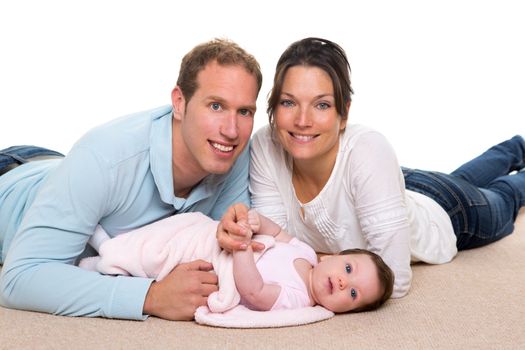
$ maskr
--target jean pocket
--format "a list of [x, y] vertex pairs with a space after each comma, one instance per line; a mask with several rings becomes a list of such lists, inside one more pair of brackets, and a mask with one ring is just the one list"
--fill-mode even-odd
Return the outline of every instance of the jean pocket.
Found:
[[463, 205], [470, 206], [484, 206], [488, 205], [487, 199], [479, 188], [461, 179], [457, 179], [456, 183], [454, 185], [460, 199], [463, 203]]

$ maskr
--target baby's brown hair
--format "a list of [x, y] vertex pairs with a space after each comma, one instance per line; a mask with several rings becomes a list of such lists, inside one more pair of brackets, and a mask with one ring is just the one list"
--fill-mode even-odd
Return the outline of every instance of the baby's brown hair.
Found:
[[352, 249], [348, 249], [340, 252], [339, 255], [362, 254], [370, 256], [370, 257], [376, 268], [379, 285], [381, 291], [380, 296], [377, 300], [350, 311], [351, 312], [359, 312], [375, 310], [385, 303], [390, 297], [392, 295], [394, 282], [394, 273], [379, 255], [365, 249], [354, 248]]

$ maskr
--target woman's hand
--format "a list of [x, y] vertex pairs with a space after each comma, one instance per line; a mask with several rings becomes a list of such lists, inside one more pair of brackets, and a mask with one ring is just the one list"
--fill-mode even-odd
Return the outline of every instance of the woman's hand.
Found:
[[235, 250], [244, 250], [251, 244], [253, 251], [260, 251], [264, 249], [264, 245], [258, 242], [252, 241], [251, 240], [252, 233], [248, 224], [249, 220], [248, 209], [244, 204], [238, 203], [229, 207], [218, 226], [216, 236], [220, 247], [225, 250], [231, 252]]

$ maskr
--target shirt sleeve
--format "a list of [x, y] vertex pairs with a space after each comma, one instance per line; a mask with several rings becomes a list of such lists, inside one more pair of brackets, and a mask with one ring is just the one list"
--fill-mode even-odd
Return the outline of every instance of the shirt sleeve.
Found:
[[145, 297], [152, 280], [145, 278], [103, 276], [96, 272], [84, 270], [74, 265], [77, 258], [84, 250], [88, 240], [101, 218], [113, 209], [112, 196], [114, 189], [109, 169], [102, 158], [85, 149], [78, 147], [72, 151], [43, 183], [31, 206], [28, 210], [13, 241], [3, 266], [1, 280], [2, 296], [1, 303], [7, 307], [73, 316], [99, 316], [113, 318], [136, 319], [144, 319], [142, 312]]
[[373, 131], [362, 134], [353, 146], [349, 168], [346, 173], [348, 177], [347, 181], [350, 185], [350, 192], [354, 199], [356, 212], [364, 236], [368, 244], [367, 248], [382, 257], [395, 274], [393, 297], [402, 297], [409, 291], [412, 276], [410, 264], [410, 230], [407, 207], [405, 200], [404, 180], [394, 150], [383, 135]]
[[316, 266], [318, 264], [318, 260], [316, 252], [308, 245], [295, 237], [294, 237], [290, 240], [289, 244], [293, 245], [300, 248], [302, 252], [302, 257], [308, 261], [312, 266]]

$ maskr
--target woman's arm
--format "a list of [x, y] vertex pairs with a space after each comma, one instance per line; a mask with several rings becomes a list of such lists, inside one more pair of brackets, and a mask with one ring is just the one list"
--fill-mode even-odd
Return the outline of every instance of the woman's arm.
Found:
[[407, 206], [405, 195], [404, 181], [397, 158], [393, 149], [384, 136], [377, 132], [367, 132], [360, 136], [353, 148], [349, 168], [346, 172], [347, 182], [350, 186], [349, 190], [354, 202], [357, 217], [361, 226], [361, 230], [368, 244], [367, 248], [380, 255], [394, 272], [395, 278], [393, 297], [402, 297], [409, 291], [411, 281], [410, 252], [410, 230]]

